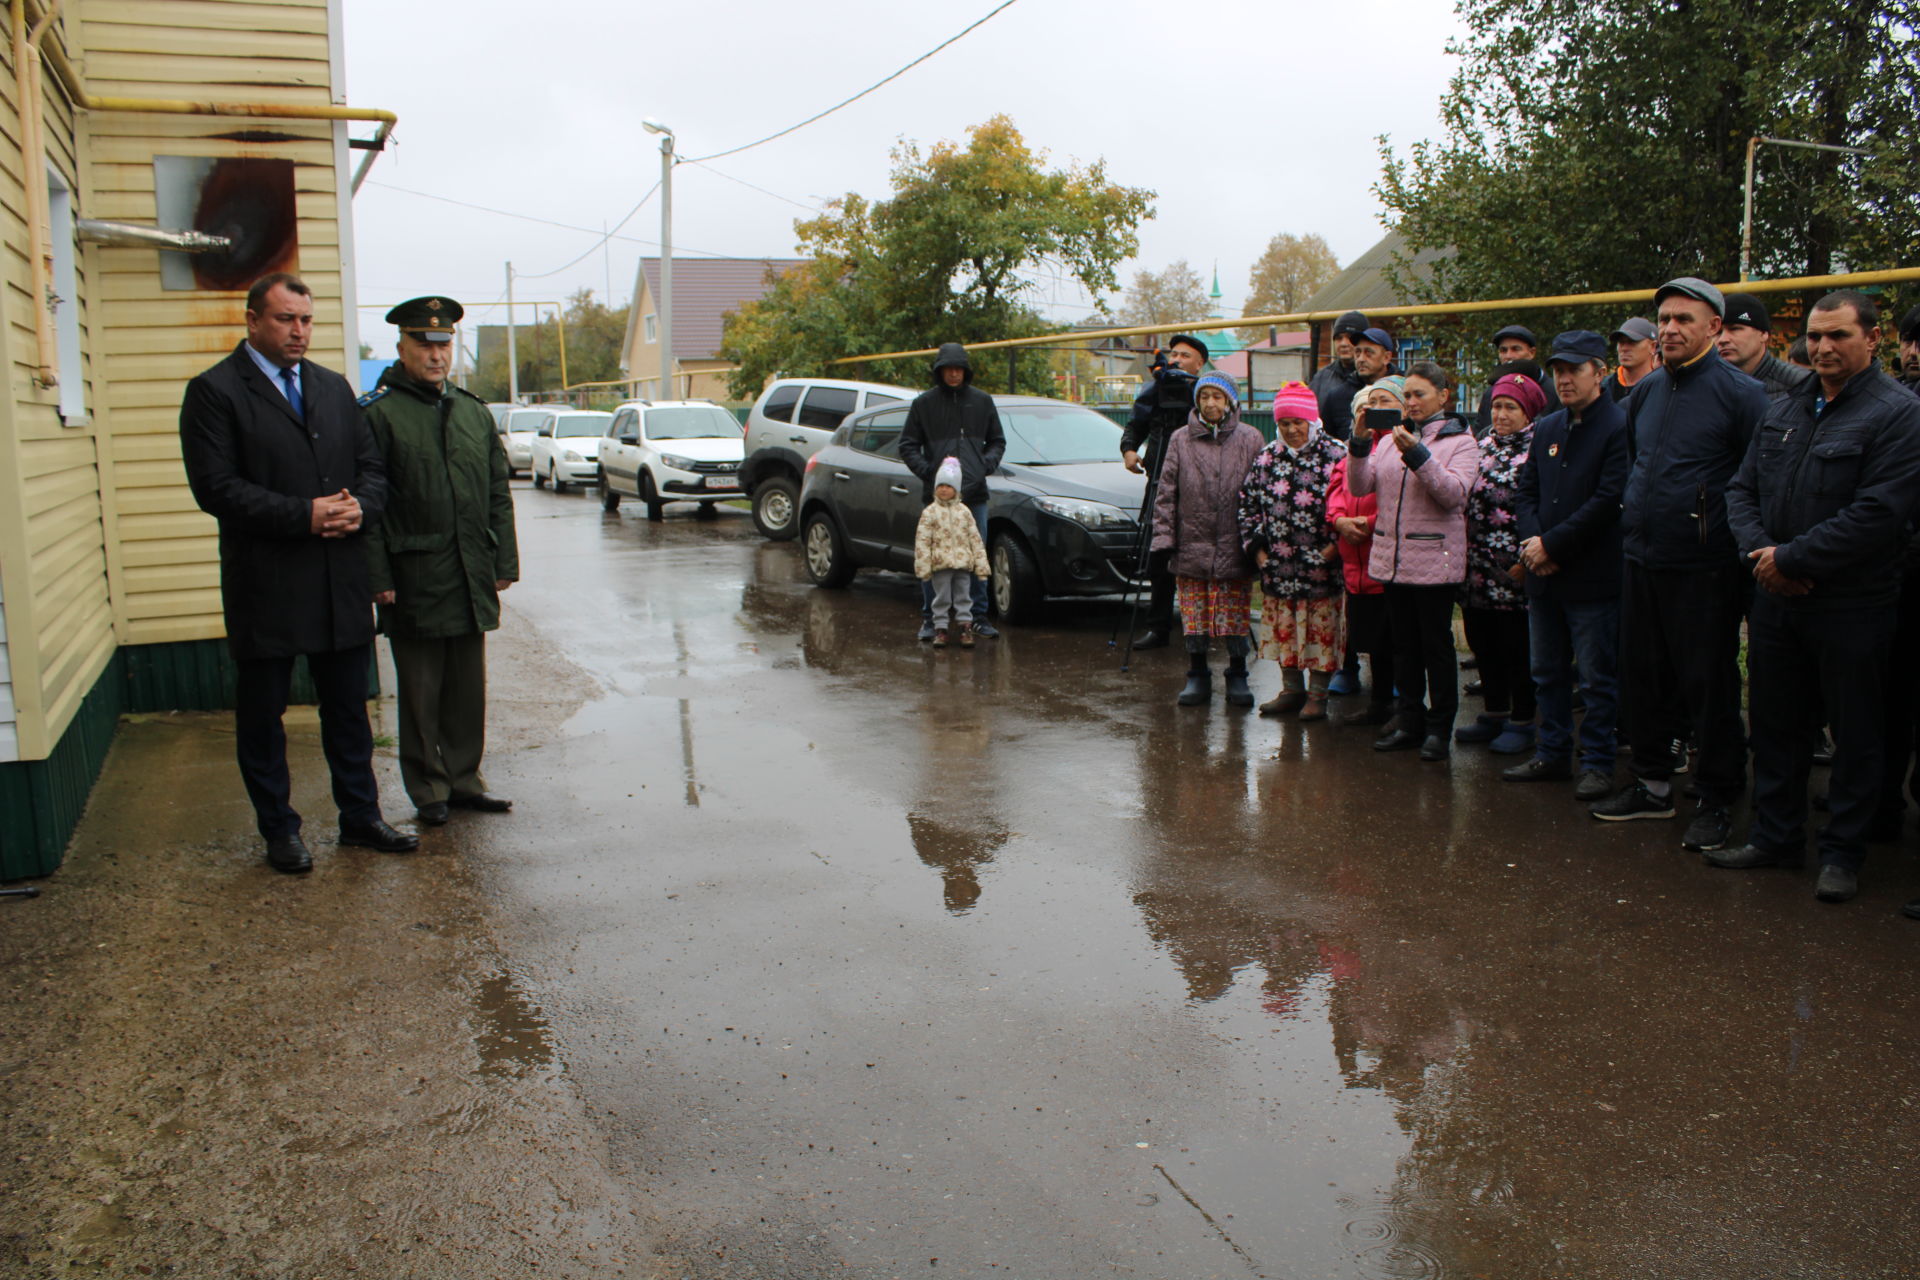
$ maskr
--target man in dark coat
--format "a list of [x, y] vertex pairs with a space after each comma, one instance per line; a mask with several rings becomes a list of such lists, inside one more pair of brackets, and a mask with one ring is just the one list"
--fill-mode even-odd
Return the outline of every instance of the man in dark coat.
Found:
[[1746, 733], [1740, 715], [1739, 628], [1752, 592], [1726, 520], [1726, 489], [1769, 409], [1761, 384], [1730, 366], [1714, 348], [1725, 302], [1719, 290], [1702, 279], [1686, 277], [1667, 282], [1655, 292], [1663, 366], [1640, 382], [1626, 402], [1631, 465], [1623, 503], [1622, 688], [1636, 782], [1591, 808], [1592, 816], [1607, 821], [1674, 818], [1677, 812], [1671, 779], [1684, 765], [1685, 738], [1697, 744], [1698, 811], [1681, 838], [1681, 847], [1704, 852], [1726, 842], [1730, 807], [1746, 788]]
[[1736, 368], [1761, 382], [1767, 390], [1771, 409], [1776, 409], [1815, 379], [1812, 370], [1790, 364], [1769, 352], [1772, 329], [1769, 312], [1756, 296], [1744, 293], [1732, 293], [1725, 297], [1726, 312], [1721, 333], [1716, 342], [1716, 348], [1722, 357]]
[[1628, 470], [1625, 412], [1606, 391], [1605, 342], [1592, 331], [1567, 331], [1556, 337], [1549, 361], [1563, 407], [1536, 420], [1515, 500], [1515, 519], [1526, 566], [1532, 675], [1538, 690], [1540, 725], [1534, 759], [1503, 771], [1505, 781], [1528, 782], [1571, 777], [1575, 750], [1572, 693], [1577, 672], [1585, 705], [1578, 745], [1581, 779], [1576, 797], [1591, 802], [1611, 792], [1617, 747], [1618, 646], [1621, 569], [1620, 505]]
[[[972, 372], [965, 348], [957, 342], [941, 345], [931, 369], [935, 385], [912, 401], [898, 447], [902, 461], [923, 483], [923, 503], [934, 501], [934, 478], [942, 461], [951, 456], [959, 461], [963, 480], [960, 497], [975, 517], [983, 542], [987, 542], [987, 479], [999, 466], [1007, 444], [993, 397], [972, 385]], [[989, 638], [999, 635], [988, 619], [988, 588], [985, 579], [974, 578], [973, 634]], [[933, 640], [931, 582], [923, 583], [923, 621], [918, 638], [924, 641]]]
[[[1164, 362], [1155, 365], [1150, 383], [1136, 396], [1121, 442], [1122, 461], [1130, 471], [1147, 474], [1141, 517], [1143, 533], [1161, 472], [1168, 438], [1185, 424], [1192, 410], [1195, 381], [1206, 368], [1210, 351], [1202, 340], [1184, 333], [1169, 339]], [[1148, 552], [1146, 570], [1150, 589], [1146, 630], [1131, 641], [1134, 649], [1164, 648], [1171, 640], [1175, 590], [1174, 577], [1165, 552]]]
[[492, 813], [509, 811], [512, 802], [489, 792], [479, 770], [484, 749], [486, 697], [485, 634], [500, 625], [499, 594], [520, 577], [508, 462], [486, 403], [447, 382], [453, 327], [464, 311], [453, 299], [435, 296], [413, 299], [390, 310], [386, 319], [400, 328], [399, 364], [388, 368], [361, 404], [387, 465], [393, 500], [368, 542], [369, 571], [382, 629], [389, 638], [398, 684], [398, 747], [403, 781], [423, 823], [441, 825], [454, 807]]
[[1360, 311], [1348, 311], [1335, 320], [1332, 333], [1333, 357], [1329, 364], [1315, 372], [1308, 385], [1316, 397], [1322, 430], [1331, 437], [1344, 442], [1351, 437], [1353, 396], [1369, 382], [1356, 371], [1353, 342], [1369, 328], [1369, 319]]
[[1920, 395], [1920, 306], [1914, 306], [1902, 316], [1898, 330], [1899, 348], [1899, 367], [1898, 382]]
[[304, 358], [314, 322], [310, 289], [293, 276], [278, 272], [255, 283], [246, 300], [247, 337], [226, 359], [189, 382], [179, 418], [183, 462], [196, 503], [219, 522], [222, 597], [229, 647], [237, 667], [235, 720], [237, 760], [272, 867], [291, 874], [311, 870], [311, 856], [301, 837], [301, 817], [292, 806], [283, 725], [295, 656], [304, 656], [319, 695], [323, 745], [339, 815], [339, 843], [401, 853], [417, 846], [417, 838], [394, 830], [382, 818], [372, 760], [372, 736], [366, 709], [373, 626], [363, 545], [364, 529], [378, 521], [387, 498], [386, 470], [343, 377]]
[[1815, 896], [1829, 903], [1853, 898], [1868, 831], [1880, 797], [1885, 680], [1895, 634], [1909, 526], [1920, 500], [1920, 402], [1878, 368], [1878, 309], [1864, 294], [1842, 289], [1821, 298], [1808, 315], [1806, 334], [1817, 380], [1774, 408], [1728, 489], [1728, 518], [1739, 550], [1758, 587], [1749, 624], [1750, 713], [1754, 751], [1753, 827], [1746, 847], [1707, 855], [1708, 863], [1730, 869], [1799, 865], [1803, 857], [1812, 730], [1823, 703], [1835, 744], [1829, 791], [1830, 818], [1817, 837], [1821, 864]]

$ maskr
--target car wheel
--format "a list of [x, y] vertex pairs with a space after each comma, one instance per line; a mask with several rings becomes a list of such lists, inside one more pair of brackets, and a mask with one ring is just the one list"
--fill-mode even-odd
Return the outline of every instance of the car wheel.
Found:
[[603, 510], [608, 513], [617, 513], [621, 500], [621, 494], [613, 488], [607, 478], [603, 475], [600, 480], [601, 497]]
[[646, 505], [647, 519], [651, 522], [662, 522], [665, 502], [660, 496], [650, 472], [643, 472], [640, 479], [639, 491], [641, 501]]
[[1039, 572], [1032, 555], [1018, 535], [1003, 531], [994, 539], [991, 555], [992, 576], [990, 593], [995, 611], [1001, 621], [1016, 625], [1032, 622], [1038, 610], [1043, 594]]
[[777, 476], [764, 481], [755, 488], [752, 500], [752, 514], [755, 527], [764, 538], [776, 541], [792, 540], [798, 532], [796, 518], [798, 506], [798, 485], [786, 476]]
[[818, 510], [806, 521], [803, 542], [804, 560], [810, 579], [822, 588], [843, 588], [852, 578], [856, 567], [849, 558], [842, 538], [831, 516]]
[[530, 473], [534, 487], [537, 489], [545, 487], [545, 480], [537, 470], [537, 466], [530, 467]]

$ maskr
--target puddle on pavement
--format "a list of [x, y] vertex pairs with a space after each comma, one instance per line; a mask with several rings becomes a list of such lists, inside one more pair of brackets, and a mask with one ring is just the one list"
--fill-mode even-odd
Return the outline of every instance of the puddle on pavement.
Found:
[[518, 1077], [553, 1063], [553, 1053], [549, 1023], [543, 1011], [520, 990], [512, 974], [501, 970], [482, 979], [475, 992], [475, 1041], [483, 1076]]

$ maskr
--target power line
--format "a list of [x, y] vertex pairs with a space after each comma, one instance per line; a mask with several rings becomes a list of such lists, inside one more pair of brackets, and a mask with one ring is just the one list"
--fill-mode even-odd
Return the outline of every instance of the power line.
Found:
[[760, 146], [803, 128], [838, 111], [896, 79], [964, 37], [1018, 1], [1004, 0], [998, 6], [965, 28], [880, 81], [839, 103], [791, 126], [753, 142], [690, 160], [686, 163], [698, 163], [739, 153]]
[[579, 255], [562, 266], [540, 273], [514, 273], [515, 278], [538, 279], [560, 274], [597, 252], [610, 240], [613, 235], [622, 229], [661, 188], [661, 182], [657, 181], [640, 199], [638, 203], [609, 231], [597, 238], [595, 242]]
[[[594, 248], [610, 239], [658, 248], [659, 241], [607, 232], [602, 229], [589, 228], [524, 214], [369, 180], [365, 185], [377, 187], [403, 194], [495, 215], [600, 237]], [[696, 249], [682, 245], [676, 245], [675, 252], [707, 257], [722, 258], [749, 256]]]
[[698, 166], [715, 175], [765, 195], [784, 202], [811, 213], [821, 212], [818, 206], [806, 204], [718, 170], [698, 160], [681, 159], [679, 163]]

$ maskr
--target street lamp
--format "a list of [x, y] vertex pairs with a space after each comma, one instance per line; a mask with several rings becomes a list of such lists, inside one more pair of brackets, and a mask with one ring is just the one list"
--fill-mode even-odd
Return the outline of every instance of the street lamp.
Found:
[[674, 135], [669, 127], [648, 117], [641, 122], [648, 132], [661, 136], [661, 247], [657, 337], [660, 345], [661, 377], [661, 399], [672, 399], [672, 358], [671, 337], [672, 315], [672, 247], [671, 224], [672, 207], [671, 180], [674, 152]]

